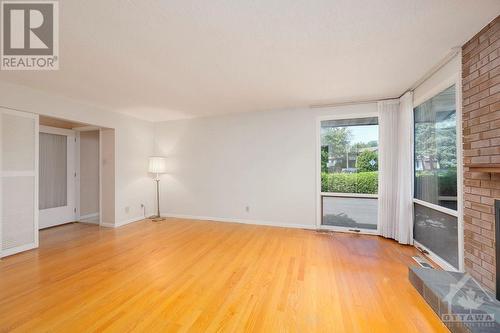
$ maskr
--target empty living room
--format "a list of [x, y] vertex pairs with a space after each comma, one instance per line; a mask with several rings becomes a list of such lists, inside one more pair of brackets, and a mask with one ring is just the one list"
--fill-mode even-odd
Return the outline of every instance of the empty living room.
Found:
[[0, 332], [417, 332], [500, 333], [500, 0], [266, 0], [243, 1], [151, 0], [0, 0]]

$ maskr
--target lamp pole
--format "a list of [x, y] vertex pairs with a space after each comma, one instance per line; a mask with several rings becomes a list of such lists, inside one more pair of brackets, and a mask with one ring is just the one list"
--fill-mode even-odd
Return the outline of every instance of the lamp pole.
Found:
[[157, 214], [156, 218], [159, 219], [161, 218], [160, 214], [160, 210], [159, 189], [159, 184], [160, 180], [158, 172], [156, 175], [156, 180], [155, 178], [156, 183], [156, 187], [157, 205]]
[[151, 219], [152, 221], [156, 222], [165, 220], [166, 219], [161, 217], [160, 208], [160, 174], [166, 173], [166, 158], [161, 156], [150, 156], [149, 159], [149, 166], [148, 171], [152, 174], [156, 176], [154, 180], [156, 183], [156, 205], [157, 203], [156, 215], [152, 216]]

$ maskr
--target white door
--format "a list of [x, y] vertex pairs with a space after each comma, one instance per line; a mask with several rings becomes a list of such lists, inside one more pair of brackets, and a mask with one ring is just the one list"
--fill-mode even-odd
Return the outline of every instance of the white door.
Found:
[[38, 116], [31, 113], [23, 112], [0, 108], [0, 230], [0, 257], [6, 256], [38, 247], [38, 211], [37, 207], [38, 197], [37, 185], [38, 181]]
[[76, 132], [69, 130], [40, 126], [39, 149], [39, 223], [40, 229], [59, 225], [77, 220], [76, 213], [76, 202], [75, 198], [76, 188]]

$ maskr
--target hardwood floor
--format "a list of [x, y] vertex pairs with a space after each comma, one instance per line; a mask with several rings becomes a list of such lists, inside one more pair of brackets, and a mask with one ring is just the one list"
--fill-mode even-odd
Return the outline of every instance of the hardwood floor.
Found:
[[337, 233], [325, 234], [304, 230], [226, 223], [170, 219], [159, 223], [144, 221], [113, 229], [81, 224], [72, 224], [42, 231], [40, 249], [2, 259], [0, 263], [0, 332], [90, 332], [95, 331], [126, 332], [130, 331], [169, 332], [236, 332], [447, 332], [445, 326], [408, 282], [407, 267], [416, 250], [379, 237]]

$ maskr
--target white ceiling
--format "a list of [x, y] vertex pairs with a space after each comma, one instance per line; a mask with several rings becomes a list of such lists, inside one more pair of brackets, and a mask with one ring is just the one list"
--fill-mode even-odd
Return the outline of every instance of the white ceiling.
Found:
[[361, 100], [398, 96], [445, 56], [452, 47], [461, 45], [500, 13], [500, 0], [255, 0], [251, 1], [239, 0], [147, 0], [65, 0], [60, 2], [60, 70], [51, 72], [34, 71], [0, 72], [0, 80], [37, 88], [138, 117], [155, 121], [229, 113], [300, 107], [316, 104]]

